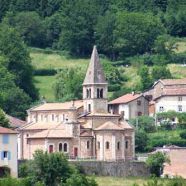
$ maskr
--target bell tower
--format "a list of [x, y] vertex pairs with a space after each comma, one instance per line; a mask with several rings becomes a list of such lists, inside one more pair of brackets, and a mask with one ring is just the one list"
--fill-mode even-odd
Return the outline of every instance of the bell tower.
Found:
[[92, 52], [91, 58], [86, 74], [83, 84], [83, 94], [84, 106], [84, 110], [85, 112], [98, 113], [107, 113], [107, 106], [108, 108], [107, 101], [107, 90], [108, 84], [106, 81], [104, 73], [101, 65], [96, 47], [95, 45]]

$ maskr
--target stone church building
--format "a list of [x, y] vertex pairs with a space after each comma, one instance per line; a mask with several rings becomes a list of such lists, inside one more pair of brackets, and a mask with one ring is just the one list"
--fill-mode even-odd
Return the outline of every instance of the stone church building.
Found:
[[18, 149], [19, 152], [18, 159], [32, 159], [35, 150], [39, 149], [50, 152], [61, 152], [66, 153], [68, 157], [72, 159], [76, 158], [101, 160], [106, 161], [124, 160], [129, 160], [133, 159], [135, 154], [134, 150], [135, 146], [134, 141], [134, 129], [118, 115], [109, 113], [108, 108], [107, 98], [108, 84], [105, 78], [103, 70], [100, 63], [96, 47], [94, 46], [90, 62], [83, 84], [83, 100], [79, 100], [62, 103], [44, 103], [38, 106], [32, 108], [27, 111], [28, 113], [27, 124], [19, 128]]

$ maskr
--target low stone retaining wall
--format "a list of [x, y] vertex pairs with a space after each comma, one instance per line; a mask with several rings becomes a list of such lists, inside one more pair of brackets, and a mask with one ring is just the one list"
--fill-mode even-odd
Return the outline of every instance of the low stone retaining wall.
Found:
[[112, 162], [94, 161], [72, 161], [69, 163], [71, 163], [79, 167], [82, 172], [88, 175], [108, 176], [127, 177], [133, 176], [138, 177], [146, 177], [150, 175], [149, 169], [146, 166], [144, 162]]

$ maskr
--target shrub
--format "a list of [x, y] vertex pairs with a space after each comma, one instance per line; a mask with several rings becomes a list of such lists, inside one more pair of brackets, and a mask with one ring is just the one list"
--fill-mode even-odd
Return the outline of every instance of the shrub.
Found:
[[186, 139], [186, 130], [185, 130], [181, 132], [180, 135], [181, 138]]
[[34, 70], [33, 74], [39, 76], [52, 76], [56, 74], [57, 74], [57, 70], [53, 69], [37, 69], [35, 70]]
[[166, 155], [161, 152], [158, 152], [154, 154], [151, 154], [148, 158], [146, 162], [147, 165], [150, 169], [151, 174], [156, 176], [158, 177], [162, 174], [163, 170], [163, 165], [165, 162], [169, 162], [170, 161], [166, 156]]

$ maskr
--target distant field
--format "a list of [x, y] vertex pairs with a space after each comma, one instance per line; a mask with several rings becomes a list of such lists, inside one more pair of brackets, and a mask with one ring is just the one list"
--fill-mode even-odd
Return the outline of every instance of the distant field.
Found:
[[35, 76], [34, 78], [36, 87], [37, 87], [39, 91], [40, 97], [44, 96], [45, 97], [47, 101], [51, 102], [55, 100], [54, 96], [53, 85], [55, 81], [55, 76]]
[[[137, 177], [130, 178], [114, 177], [110, 177], [106, 176], [108, 177], [95, 177], [95, 179], [98, 184], [98, 186], [135, 186], [133, 185], [138, 184], [140, 186], [148, 186], [147, 182], [151, 182], [153, 181], [147, 178], [135, 178]], [[164, 179], [158, 178], [158, 184], [150, 184], [150, 185], [163, 186], [170, 185], [166, 183], [171, 182], [173, 181], [170, 179]], [[175, 186], [178, 184], [174, 184]], [[186, 185], [186, 182], [184, 182], [185, 183]]]
[[[32, 61], [32, 63], [35, 69], [44, 69], [49, 68], [54, 69], [58, 69], [66, 67], [78, 68], [79, 66], [85, 72], [90, 59], [75, 59], [66, 57], [57, 53], [53, 52], [45, 53], [47, 52], [41, 49], [34, 49], [36, 50], [31, 49], [30, 54]], [[49, 101], [54, 101], [54, 98], [52, 85], [55, 81], [55, 77], [53, 76], [37, 76], [35, 77], [36, 83], [35, 81], [36, 86], [39, 90], [41, 96], [45, 96], [45, 98]], [[124, 68], [124, 74], [127, 76], [128, 80], [123, 86], [126, 87], [130, 87], [128, 88], [135, 87], [140, 84], [140, 78], [137, 74], [138, 68], [133, 66], [128, 66], [130, 67], [118, 67], [120, 68]], [[186, 66], [183, 66], [175, 64], [171, 64], [167, 66], [170, 70], [174, 78], [182, 78], [186, 77]], [[179, 46], [181, 47], [184, 51], [184, 47], [183, 44]], [[100, 59], [103, 60], [107, 60], [105, 59]], [[111, 95], [110, 93], [109, 96]]]
[[45, 68], [57, 69], [67, 67], [72, 67], [76, 68], [77, 67], [86, 68], [88, 64], [89, 59], [68, 59], [67, 57], [59, 55], [59, 54], [54, 53], [48, 54], [37, 51], [34, 51], [30, 53], [30, 54], [34, 68], [39, 69], [47, 69]]
[[145, 184], [147, 180], [142, 178], [128, 178], [112, 177], [95, 177], [95, 179], [98, 184], [98, 186], [134, 186], [132, 185], [136, 183], [139, 184], [141, 186], [143, 186], [144, 182]]

